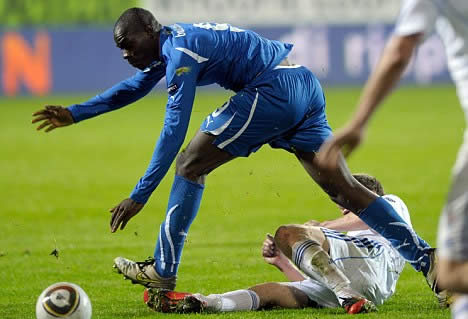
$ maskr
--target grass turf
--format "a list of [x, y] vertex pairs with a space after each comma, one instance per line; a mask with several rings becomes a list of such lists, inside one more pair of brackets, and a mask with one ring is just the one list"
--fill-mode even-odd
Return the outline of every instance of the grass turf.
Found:
[[[165, 94], [156, 93], [125, 109], [47, 134], [39, 133], [29, 124], [32, 112], [47, 103], [70, 104], [86, 97], [63, 97], [0, 99], [0, 203], [0, 318], [34, 318], [35, 299], [46, 286], [59, 281], [69, 281], [81, 285], [90, 296], [93, 306], [93, 318], [142, 318], [176, 316], [153, 313], [142, 303], [142, 288], [123, 280], [111, 270], [113, 257], [120, 255], [139, 260], [152, 254], [160, 223], [163, 219], [174, 169], [169, 172], [142, 212], [129, 223], [125, 230], [112, 235], [109, 231], [109, 209], [126, 197], [146, 168], [163, 122]], [[272, 232], [282, 223], [303, 222], [309, 219], [323, 220], [338, 217], [337, 209], [307, 175], [292, 154], [265, 146], [248, 159], [238, 159], [218, 169], [209, 176], [200, 212], [190, 230], [179, 271], [178, 290], [216, 293], [243, 288], [265, 281], [282, 281], [284, 276], [261, 260], [261, 244], [266, 232]], [[448, 188], [450, 170], [461, 142], [464, 123], [454, 88], [403, 88], [393, 95], [372, 122], [366, 142], [348, 161], [352, 171], [372, 173], [381, 180], [387, 192], [397, 194], [405, 200], [411, 212], [414, 228], [431, 244], [435, 245], [438, 217]], [[449, 318], [449, 311], [439, 309], [422, 276], [407, 266], [398, 284], [396, 294], [374, 314], [365, 318]], [[204, 315], [208, 318], [220, 316], [228, 318], [333, 318], [345, 316], [341, 309], [304, 309]], [[358, 89], [330, 89], [326, 91], [329, 119], [333, 127], [340, 127], [352, 111], [359, 93]], [[205, 116], [225, 101], [228, 94], [201, 92], [197, 97], [187, 140], [192, 136]], [[56, 247], [60, 257], [49, 255]]]

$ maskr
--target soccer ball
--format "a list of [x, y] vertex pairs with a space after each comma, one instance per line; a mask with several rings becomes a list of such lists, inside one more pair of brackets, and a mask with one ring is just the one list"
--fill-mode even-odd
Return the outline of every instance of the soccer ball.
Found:
[[75, 284], [66, 282], [59, 282], [48, 287], [42, 292], [37, 301], [36, 306], [36, 319], [54, 319], [59, 318], [82, 319], [91, 319], [92, 307], [89, 298], [82, 288]]

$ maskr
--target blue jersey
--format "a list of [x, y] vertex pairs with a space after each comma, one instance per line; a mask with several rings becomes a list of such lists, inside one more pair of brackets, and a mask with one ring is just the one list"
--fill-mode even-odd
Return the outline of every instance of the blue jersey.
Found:
[[216, 83], [223, 87], [237, 92], [254, 80], [259, 75], [274, 68], [289, 54], [293, 45], [266, 39], [251, 31], [241, 29], [225, 24], [199, 23], [201, 24], [176, 24], [163, 28], [160, 33], [161, 61], [155, 61], [150, 66], [86, 102], [68, 107], [76, 123], [80, 121], [120, 108], [133, 102], [148, 94], [155, 85], [165, 76], [169, 95], [163, 128], [147, 170], [134, 189], [130, 197], [137, 202], [145, 203], [165, 175], [183, 143], [187, 130], [194, 100], [196, 87]]

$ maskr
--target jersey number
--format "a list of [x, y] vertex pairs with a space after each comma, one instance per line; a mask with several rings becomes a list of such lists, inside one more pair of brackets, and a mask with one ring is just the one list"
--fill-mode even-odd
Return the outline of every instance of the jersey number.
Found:
[[192, 24], [196, 27], [197, 27], [209, 30], [222, 31], [229, 30], [233, 32], [243, 32], [244, 30], [230, 25], [228, 24], [208, 23], [195, 23], [197, 24]]

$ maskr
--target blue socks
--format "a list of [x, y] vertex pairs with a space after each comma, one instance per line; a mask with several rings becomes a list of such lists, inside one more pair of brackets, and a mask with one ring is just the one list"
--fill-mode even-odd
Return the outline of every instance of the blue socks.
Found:
[[430, 266], [430, 258], [428, 254], [432, 248], [422, 239], [414, 231], [396, 212], [391, 205], [384, 198], [380, 197], [374, 201], [365, 209], [359, 215], [360, 219], [389, 241], [394, 248], [411, 264], [416, 271], [422, 271], [425, 276], [428, 271]]
[[200, 204], [204, 188], [204, 185], [188, 180], [176, 174], [172, 187], [169, 199], [167, 212], [165, 221], [161, 225], [157, 245], [154, 253], [155, 261], [155, 268], [158, 274], [163, 277], [170, 277], [176, 275], [178, 268], [186, 236], [190, 226], [197, 214]]

